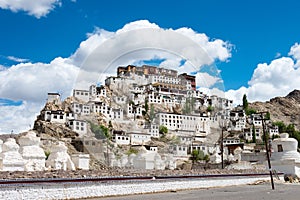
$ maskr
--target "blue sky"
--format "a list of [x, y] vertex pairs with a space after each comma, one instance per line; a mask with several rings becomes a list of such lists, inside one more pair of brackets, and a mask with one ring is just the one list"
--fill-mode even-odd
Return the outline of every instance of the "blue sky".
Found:
[[[300, 30], [298, 23], [300, 16], [299, 8], [300, 2], [296, 0], [274, 1], [225, 1], [217, 0], [203, 1], [199, 0], [175, 1], [164, 0], [140, 1], [134, 0], [122, 1], [113, 0], [109, 1], [87, 0], [47, 0], [41, 5], [34, 0], [13, 1], [8, 2], [0, 0], [0, 21], [1, 25], [0, 40], [0, 89], [0, 104], [2, 113], [16, 109], [15, 113], [0, 119], [6, 126], [0, 125], [0, 132], [8, 132], [9, 126], [18, 114], [23, 117], [19, 120], [28, 127], [28, 119], [32, 120], [34, 115], [46, 98], [34, 87], [27, 90], [21, 87], [23, 82], [38, 81], [48, 74], [51, 67], [60, 72], [55, 75], [61, 78], [56, 84], [66, 84], [61, 79], [71, 80], [73, 75], [76, 76], [76, 61], [81, 60], [81, 49], [88, 48], [93, 35], [104, 36], [106, 32], [113, 33], [124, 28], [125, 25], [141, 20], [147, 20], [150, 24], [154, 24], [163, 29], [171, 29], [176, 30], [184, 27], [196, 33], [205, 34], [210, 41], [219, 40], [231, 45], [225, 47], [230, 55], [218, 54], [214, 59], [215, 66], [221, 70], [221, 74], [228, 97], [234, 99], [245, 93], [254, 101], [259, 100], [263, 101], [278, 95], [285, 95], [293, 89], [300, 89], [300, 84], [287, 78], [291, 73], [293, 78], [297, 79], [300, 54], [298, 44], [300, 40]], [[40, 87], [59, 91], [66, 91], [56, 86], [52, 81], [53, 87], [41, 84]], [[66, 69], [75, 69], [69, 74], [64, 74], [60, 68], [63, 64]], [[21, 84], [17, 78], [22, 72], [25, 78]], [[6, 91], [10, 88], [20, 87], [20, 91], [15, 90]], [[23, 115], [25, 111], [32, 114]], [[44, 91], [45, 94], [54, 91]], [[43, 72], [38, 71], [43, 67]], [[40, 74], [45, 75], [39, 78]], [[223, 55], [225, 59], [220, 59]], [[258, 91], [258, 87], [263, 91]]]

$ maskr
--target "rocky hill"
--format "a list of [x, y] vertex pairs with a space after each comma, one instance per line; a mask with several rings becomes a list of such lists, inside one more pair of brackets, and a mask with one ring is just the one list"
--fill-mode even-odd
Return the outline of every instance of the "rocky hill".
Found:
[[270, 112], [272, 121], [281, 121], [285, 123], [286, 124], [294, 124], [296, 129], [300, 131], [300, 90], [294, 90], [284, 97], [277, 97], [273, 98], [268, 101], [264, 102], [259, 102], [249, 103], [249, 108], [252, 108], [258, 111], [266, 111]]

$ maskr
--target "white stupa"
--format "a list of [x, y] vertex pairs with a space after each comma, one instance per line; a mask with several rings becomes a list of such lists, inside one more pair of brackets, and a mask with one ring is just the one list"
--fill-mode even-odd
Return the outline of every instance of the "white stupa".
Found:
[[0, 139], [0, 154], [2, 151], [3, 141]]
[[58, 144], [55, 144], [51, 146], [50, 150], [50, 154], [46, 162], [46, 166], [56, 170], [75, 170], [75, 166], [67, 152], [67, 148], [63, 142], [58, 142]]
[[40, 138], [36, 137], [36, 133], [33, 131], [29, 131], [24, 135], [19, 138], [18, 142], [20, 145], [20, 147], [19, 151], [25, 161], [25, 171], [41, 171], [45, 169], [45, 159], [46, 157], [43, 149], [39, 146], [40, 144]]
[[284, 133], [280, 135], [280, 138], [273, 139], [272, 146], [274, 150], [274, 151], [271, 156], [271, 164], [272, 168], [278, 171], [282, 172], [286, 174], [296, 174], [299, 178], [300, 176], [300, 153], [297, 152], [298, 141], [297, 140], [293, 138], [289, 138], [289, 137], [288, 133]]
[[0, 154], [0, 170], [5, 171], [24, 171], [24, 163], [25, 163], [20, 153], [19, 152], [19, 146], [14, 138], [8, 138], [2, 147], [2, 151]]

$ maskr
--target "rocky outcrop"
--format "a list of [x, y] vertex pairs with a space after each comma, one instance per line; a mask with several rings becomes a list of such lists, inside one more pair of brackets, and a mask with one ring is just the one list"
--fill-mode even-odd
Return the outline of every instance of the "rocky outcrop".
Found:
[[285, 97], [276, 97], [269, 100], [271, 101], [263, 102], [259, 102], [249, 103], [249, 108], [252, 108], [258, 111], [266, 111], [270, 112], [272, 121], [281, 121], [285, 123], [286, 124], [294, 124], [296, 129], [300, 130], [300, 90], [295, 90], [291, 92]]
[[78, 133], [75, 132], [70, 129], [64, 125], [62, 124], [55, 124], [47, 122], [41, 120], [37, 120], [34, 125], [34, 128], [32, 128], [38, 132], [38, 136], [43, 133], [48, 135], [52, 137], [59, 138], [74, 138], [78, 136]]

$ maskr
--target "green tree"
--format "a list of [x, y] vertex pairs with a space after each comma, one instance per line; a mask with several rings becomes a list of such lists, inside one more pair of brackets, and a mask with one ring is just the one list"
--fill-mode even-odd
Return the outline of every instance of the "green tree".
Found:
[[110, 138], [110, 136], [109, 129], [106, 127], [102, 125], [97, 125], [91, 122], [89, 122], [91, 127], [91, 131], [96, 135], [94, 136], [98, 139], [101, 139]]
[[190, 159], [192, 160], [193, 164], [198, 161], [200, 160], [200, 152], [199, 151], [195, 149], [195, 151], [194, 149], [191, 153], [191, 155]]
[[243, 108], [245, 111], [248, 110], [248, 102], [246, 94], [244, 94], [243, 97]]
[[154, 121], [153, 120], [155, 117], [155, 113], [154, 106], [152, 103], [150, 106], [150, 112], [149, 117], [150, 121]]
[[159, 128], [159, 133], [165, 136], [168, 132], [168, 128], [166, 126], [162, 125], [160, 125]]
[[278, 122], [273, 122], [273, 126], [274, 125], [278, 126], [279, 132], [279, 133], [283, 133], [286, 132], [286, 125], [281, 121], [276, 121]]
[[213, 106], [209, 105], [206, 110], [208, 112], [212, 112], [214, 110]]
[[264, 115], [264, 119], [269, 120], [271, 119], [270, 112], [268, 112]]
[[145, 101], [145, 105], [144, 106], [146, 114], [147, 114], [149, 109], [148, 100], [146, 99]]
[[245, 111], [247, 116], [254, 114], [258, 113], [257, 112], [255, 109], [249, 108], [246, 110]]

